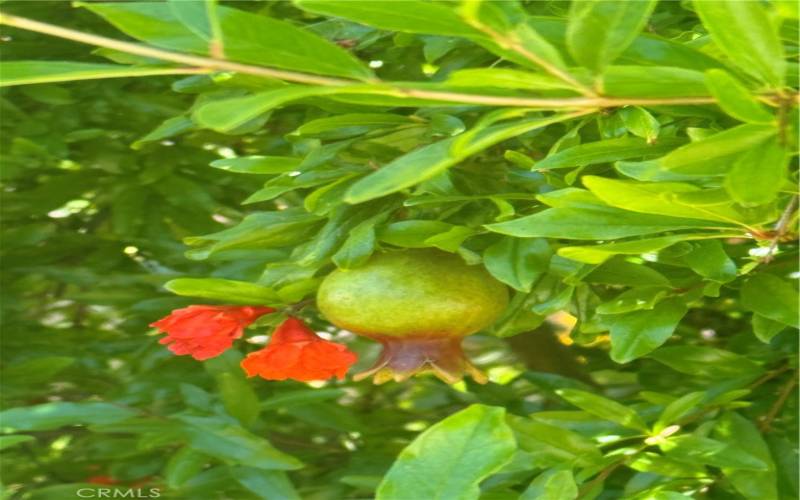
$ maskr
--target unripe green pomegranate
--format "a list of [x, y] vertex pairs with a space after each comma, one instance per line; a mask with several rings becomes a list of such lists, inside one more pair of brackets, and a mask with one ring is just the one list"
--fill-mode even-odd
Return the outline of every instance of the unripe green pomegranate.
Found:
[[449, 384], [460, 380], [464, 372], [468, 373], [478, 382], [485, 383], [487, 379], [464, 355], [461, 346], [461, 339], [486, 327], [495, 321], [508, 304], [508, 290], [481, 266], [469, 266], [458, 256], [440, 251], [427, 249], [396, 251], [374, 255], [364, 266], [351, 270], [336, 270], [324, 279], [318, 291], [317, 304], [323, 314], [332, 324], [383, 343], [383, 351], [373, 368], [354, 376], [358, 380], [374, 375], [375, 384], [393, 379], [400, 382], [421, 371], [430, 371]]

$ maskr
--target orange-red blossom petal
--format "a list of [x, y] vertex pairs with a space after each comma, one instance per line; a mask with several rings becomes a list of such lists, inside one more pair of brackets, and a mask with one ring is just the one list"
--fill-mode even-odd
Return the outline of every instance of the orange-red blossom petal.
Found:
[[149, 325], [168, 335], [159, 342], [167, 345], [172, 352], [178, 355], [191, 355], [194, 359], [203, 360], [218, 356], [231, 347], [233, 340], [242, 336], [243, 330], [261, 316], [273, 312], [273, 308], [250, 306], [227, 306], [193, 305], [185, 308], [174, 310], [170, 315]]
[[268, 380], [282, 380], [291, 379], [301, 381], [325, 380], [335, 376], [342, 380], [350, 366], [357, 360], [357, 356], [341, 344], [330, 342], [320, 338], [300, 320], [294, 317], [290, 317], [276, 329], [269, 343], [265, 348], [250, 354], [240, 364], [249, 377], [258, 376]]

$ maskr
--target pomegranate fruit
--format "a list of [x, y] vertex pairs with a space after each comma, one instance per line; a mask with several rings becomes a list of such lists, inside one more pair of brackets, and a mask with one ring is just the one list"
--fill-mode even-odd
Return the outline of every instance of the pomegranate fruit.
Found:
[[380, 342], [384, 350], [372, 368], [355, 376], [356, 381], [372, 376], [376, 385], [390, 380], [401, 381], [421, 371], [429, 371], [447, 383], [455, 383], [466, 373], [482, 384], [488, 380], [465, 356], [461, 347], [462, 338], [488, 326], [501, 314], [508, 304], [508, 293], [505, 285], [494, 279], [483, 267], [467, 265], [459, 256], [436, 250], [416, 249], [375, 254], [364, 266], [350, 270], [336, 270], [324, 279], [318, 291], [317, 302], [320, 311], [334, 325]]

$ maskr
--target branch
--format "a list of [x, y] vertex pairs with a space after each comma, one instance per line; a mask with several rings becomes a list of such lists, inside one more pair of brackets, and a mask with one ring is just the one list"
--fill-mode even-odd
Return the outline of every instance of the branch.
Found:
[[[0, 12], [0, 24], [36, 32], [91, 45], [103, 47], [189, 66], [194, 68], [185, 68], [180, 71], [194, 71], [213, 70], [232, 71], [261, 77], [305, 84], [339, 87], [364, 84], [356, 80], [329, 77], [238, 63], [225, 60], [179, 53], [91, 34]], [[665, 98], [586, 97], [566, 98], [535, 98], [494, 96], [426, 90], [386, 83], [376, 79], [366, 83], [387, 85], [382, 89], [377, 89], [373, 92], [404, 97], [413, 97], [423, 99], [491, 106], [498, 106], [555, 109], [572, 108], [603, 108], [630, 105], [655, 105], [710, 104], [716, 102], [714, 98], [706, 96]]]
[[778, 415], [788, 399], [798, 381], [798, 373], [796, 370], [790, 379], [781, 387], [778, 398], [762, 418], [759, 424], [759, 430], [763, 433], [769, 432], [771, 428], [772, 423]]

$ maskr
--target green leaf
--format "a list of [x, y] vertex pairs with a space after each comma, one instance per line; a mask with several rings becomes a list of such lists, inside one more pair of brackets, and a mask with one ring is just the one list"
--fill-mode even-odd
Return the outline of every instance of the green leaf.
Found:
[[763, 372], [759, 365], [744, 356], [728, 351], [707, 347], [685, 345], [685, 346], [662, 347], [648, 356], [662, 363], [679, 372], [698, 377], [706, 377], [721, 380], [745, 376], [754, 378]]
[[734, 200], [744, 206], [755, 206], [772, 202], [777, 196], [786, 180], [788, 153], [776, 138], [772, 138], [760, 144], [756, 145], [736, 159], [726, 177], [724, 185], [726, 190]]
[[597, 306], [596, 311], [599, 314], [621, 314], [641, 310], [652, 310], [660, 300], [666, 296], [667, 290], [663, 287], [640, 286], [623, 292], [610, 301], [601, 304]]
[[611, 206], [637, 212], [722, 222], [725, 225], [739, 222], [741, 215], [726, 205], [708, 205], [688, 204], [680, 196], [686, 193], [699, 194], [702, 190], [690, 184], [674, 183], [645, 183], [634, 181], [612, 179], [594, 176], [584, 176], [581, 180], [590, 191], [601, 200]]
[[689, 267], [700, 275], [706, 278], [724, 283], [731, 281], [736, 278], [737, 273], [737, 269], [736, 265], [733, 261], [725, 252], [719, 240], [701, 240], [692, 244], [692, 251], [682, 256], [683, 261], [687, 263]]
[[719, 420], [714, 430], [715, 437], [737, 446], [766, 464], [767, 469], [762, 471], [756, 471], [731, 467], [723, 467], [722, 471], [727, 478], [745, 498], [778, 499], [777, 480], [775, 465], [768, 447], [761, 434], [752, 421], [734, 412], [728, 412]]
[[0, 412], [0, 422], [3, 432], [50, 430], [69, 425], [107, 424], [127, 419], [136, 415], [134, 411], [125, 407], [109, 403], [93, 402], [52, 402], [33, 406], [13, 408]]
[[642, 419], [636, 411], [619, 403], [598, 395], [575, 389], [560, 389], [555, 392], [570, 403], [593, 415], [609, 421], [614, 422], [624, 427], [642, 431], [646, 431], [647, 427]]
[[704, 74], [698, 71], [672, 67], [644, 66], [611, 66], [605, 69], [602, 82], [604, 96], [653, 98], [658, 97], [693, 97], [704, 96], [708, 94], [704, 79]]
[[632, 263], [620, 258], [612, 258], [596, 268], [583, 279], [587, 282], [618, 285], [639, 286], [669, 286], [670, 282], [664, 275], [645, 265]]
[[302, 158], [297, 157], [275, 156], [243, 156], [245, 157], [228, 158], [212, 161], [209, 165], [215, 168], [232, 172], [250, 174], [273, 174], [289, 172], [297, 169], [302, 162]]
[[754, 312], [751, 322], [755, 336], [764, 343], [769, 343], [772, 339], [775, 336], [785, 329], [786, 325], [781, 322], [775, 321]]
[[529, 292], [533, 284], [543, 273], [547, 271], [552, 253], [546, 240], [536, 239], [502, 238], [499, 242], [487, 248], [483, 253], [484, 264], [491, 274], [500, 281], [520, 291]]
[[599, 449], [592, 441], [578, 433], [563, 427], [548, 424], [536, 419], [536, 413], [529, 418], [509, 415], [508, 420], [509, 424], [513, 429], [521, 450], [527, 451], [546, 456], [565, 465], [592, 466], [602, 459]]
[[206, 40], [180, 22], [168, 3], [138, 2], [112, 3], [76, 2], [75, 5], [85, 8], [100, 16], [123, 32], [135, 38], [156, 46], [179, 51], [206, 54], [209, 48]]
[[783, 47], [779, 37], [777, 24], [772, 18], [767, 6], [759, 2], [742, 2], [734, 0], [721, 0], [717, 1], [694, 1], [693, 4], [703, 24], [710, 33], [716, 45], [743, 71], [762, 80], [775, 88], [779, 88], [783, 85], [785, 70]]
[[557, 254], [563, 257], [590, 264], [599, 264], [616, 255], [638, 255], [656, 252], [675, 244], [685, 241], [725, 237], [721, 232], [711, 234], [681, 234], [629, 241], [617, 242], [591, 246], [565, 246], [558, 249]]
[[324, 139], [337, 139], [360, 135], [374, 130], [419, 124], [407, 116], [384, 113], [354, 113], [352, 114], [344, 114], [313, 120], [306, 122], [289, 135], [291, 136], [308, 137], [318, 137]]
[[698, 410], [700, 403], [704, 400], [706, 396], [705, 392], [700, 391], [688, 393], [678, 398], [665, 407], [655, 424], [653, 428], [655, 433], [659, 433], [668, 426], [677, 423], [680, 419], [693, 411]]
[[705, 73], [706, 84], [712, 94], [717, 100], [719, 105], [726, 113], [740, 121], [754, 123], [771, 123], [776, 119], [754, 96], [745, 86], [727, 72], [720, 69], [712, 69]]
[[248, 282], [222, 279], [204, 278], [179, 278], [168, 282], [163, 286], [168, 290], [178, 295], [203, 298], [222, 301], [226, 303], [231, 303], [255, 305], [264, 304], [275, 304], [280, 303], [276, 293], [272, 289]]
[[371, 256], [375, 248], [377, 240], [375, 226], [382, 219], [387, 217], [382, 214], [377, 218], [371, 218], [362, 222], [353, 228], [346, 240], [339, 249], [332, 257], [333, 262], [340, 268], [345, 269], [352, 269], [363, 265]]
[[0, 62], [0, 87], [18, 85], [112, 78], [135, 77], [167, 75], [176, 74], [175, 68], [164, 66], [128, 66], [60, 61], [6, 61]]
[[180, 449], [172, 455], [168, 461], [164, 470], [164, 477], [169, 487], [175, 489], [180, 487], [189, 480], [194, 477], [205, 468], [206, 464], [210, 461], [210, 457], [204, 453], [200, 453], [187, 446]]
[[[667, 155], [656, 160], [649, 162], [659, 169], [666, 170], [672, 173], [695, 176], [708, 176], [723, 175], [729, 171], [738, 154], [749, 150], [776, 135], [777, 131], [773, 126], [754, 124], [744, 124], [726, 130], [678, 148]], [[628, 165], [637, 165], [632, 163]]]
[[636, 106], [627, 106], [618, 111], [626, 128], [631, 133], [646, 140], [648, 144], [654, 144], [660, 132], [660, 125], [659, 121], [643, 108]]
[[571, 3], [566, 36], [567, 46], [571, 54], [578, 63], [599, 73], [628, 47], [644, 27], [657, 2], [652, 0], [647, 1], [625, 2], [610, 0], [586, 0]]
[[237, 482], [263, 500], [301, 500], [299, 495], [285, 473], [280, 471], [268, 471], [246, 466], [230, 467], [231, 474]]
[[179, 416], [178, 419], [188, 424], [182, 429], [187, 437], [189, 447], [234, 465], [240, 464], [267, 470], [294, 470], [302, 467], [302, 463], [295, 458], [274, 448], [268, 441], [239, 427], [231, 425], [222, 425], [218, 419], [202, 417], [186, 416]]
[[244, 427], [248, 427], [256, 421], [260, 412], [260, 401], [257, 395], [244, 376], [241, 370], [237, 370], [233, 372], [224, 372], [217, 375], [216, 378], [219, 394], [228, 413], [239, 421]]
[[592, 240], [615, 239], [682, 229], [701, 228], [710, 224], [694, 220], [635, 213], [600, 205], [590, 208], [550, 208], [532, 215], [505, 222], [484, 226], [491, 231], [512, 236], [526, 238], [535, 237]]
[[571, 471], [566, 469], [558, 469], [557, 468], [547, 470], [537, 476], [519, 498], [521, 500], [572, 500], [578, 497], [578, 488]]
[[505, 420], [505, 409], [481, 405], [472, 405], [466, 409], [452, 415], [427, 429], [402, 451], [382, 481], [377, 491], [376, 500], [386, 500], [402, 498], [464, 500], [477, 498], [479, 494], [478, 482], [495, 472], [510, 460], [516, 447], [513, 434]]
[[280, 88], [242, 97], [238, 97], [218, 100], [201, 105], [193, 112], [193, 119], [202, 126], [221, 132], [228, 132], [274, 108], [289, 102], [311, 96], [328, 94], [338, 91], [334, 88], [309, 86], [286, 86]]
[[681, 299], [675, 298], [662, 301], [651, 310], [644, 310], [618, 315], [605, 316], [602, 322], [610, 328], [611, 340], [611, 359], [618, 363], [626, 363], [645, 355], [656, 349], [669, 339], [680, 321], [687, 311], [687, 307]]
[[543, 118], [532, 118], [489, 127], [471, 137], [468, 143], [463, 144], [460, 135], [425, 146], [394, 160], [377, 171], [358, 181], [348, 191], [345, 201], [353, 204], [360, 203], [396, 192], [431, 178], [463, 160], [493, 145], [516, 136], [569, 119], [573, 115], [556, 115]]
[[32, 384], [40, 384], [46, 382], [61, 372], [75, 363], [76, 359], [72, 357], [60, 356], [42, 356], [6, 365], [2, 371], [3, 378], [10, 381], [15, 380], [23, 380], [27, 383]]
[[288, 209], [282, 211], [253, 213], [247, 216], [236, 226], [208, 235], [185, 238], [184, 242], [189, 245], [202, 247], [187, 251], [187, 257], [197, 260], [201, 260], [224, 250], [245, 249], [263, 249], [278, 248], [296, 244], [307, 239], [307, 235], [317, 227], [321, 221], [320, 217], [307, 213], [301, 209]]
[[362, 80], [370, 79], [373, 73], [358, 59], [346, 50], [308, 30], [300, 28], [289, 22], [236, 9], [218, 7], [225, 56], [230, 59], [264, 66], [303, 71], [309, 73], [346, 77]]
[[166, 120], [151, 131], [131, 144], [131, 147], [136, 150], [141, 149], [146, 143], [158, 141], [184, 133], [194, 128], [194, 124], [191, 119], [183, 115], [180, 115]]
[[456, 70], [449, 74], [445, 84], [451, 87], [467, 87], [472, 88], [487, 87], [516, 89], [539, 90], [572, 89], [573, 87], [554, 77], [543, 74], [507, 68], [476, 68]]
[[684, 435], [671, 438], [661, 446], [666, 452], [666, 457], [690, 463], [710, 465], [715, 467], [751, 471], [767, 471], [768, 467], [764, 460], [745, 450], [739, 443], [728, 443], [704, 437], [693, 435]]
[[752, 311], [764, 317], [796, 328], [800, 327], [800, 311], [798, 305], [796, 289], [789, 282], [771, 274], [759, 273], [749, 278], [741, 288], [741, 304], [747, 310]]
[[364, 24], [387, 30], [415, 33], [424, 33], [457, 36], [473, 36], [479, 34], [475, 29], [464, 23], [454, 10], [445, 5], [419, 1], [405, 0], [401, 10], [396, 6], [381, 0], [361, 0], [354, 2], [347, 0], [294, 0], [295, 5], [306, 11], [349, 19]]
[[0, 436], [0, 451], [7, 449], [22, 443], [35, 441], [36, 437], [28, 435], [9, 435], [7, 436]]
[[663, 139], [654, 144], [650, 144], [645, 140], [639, 138], [623, 137], [622, 138], [612, 139], [578, 145], [558, 152], [545, 158], [534, 165], [533, 170], [538, 170], [577, 167], [628, 159], [655, 157], [666, 153], [686, 142], [680, 139]]

